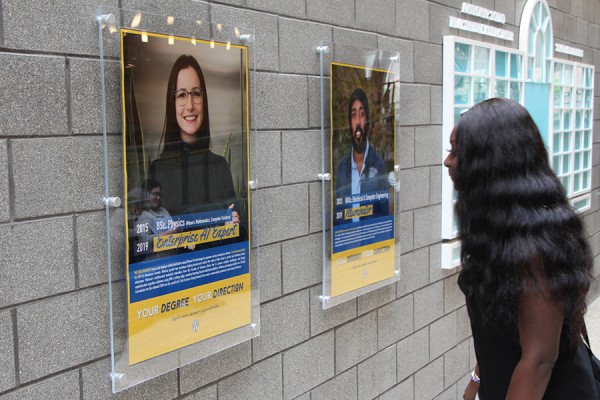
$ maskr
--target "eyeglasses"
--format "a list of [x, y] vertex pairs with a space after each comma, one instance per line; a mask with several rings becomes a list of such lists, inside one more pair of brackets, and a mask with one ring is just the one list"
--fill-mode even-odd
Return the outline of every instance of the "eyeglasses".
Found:
[[160, 197], [161, 195], [161, 193], [159, 192], [150, 192], [149, 194], [152, 196], [156, 197]]
[[192, 102], [195, 104], [201, 104], [203, 100], [203, 91], [199, 88], [194, 88], [190, 91], [182, 89], [175, 91], [174, 94], [176, 101], [179, 106], [185, 106], [188, 101], [188, 96], [191, 96]]

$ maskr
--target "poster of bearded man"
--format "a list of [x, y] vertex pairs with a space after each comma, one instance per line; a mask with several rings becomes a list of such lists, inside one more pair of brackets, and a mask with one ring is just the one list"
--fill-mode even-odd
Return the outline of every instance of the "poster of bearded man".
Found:
[[394, 256], [395, 231], [394, 227], [395, 199], [394, 182], [390, 182], [389, 175], [394, 173], [396, 112], [394, 91], [398, 77], [391, 71], [332, 62], [331, 67], [331, 167], [332, 175], [331, 188], [333, 209], [331, 213], [332, 236], [331, 253], [332, 264], [331, 279], [331, 295], [336, 296], [364, 287], [394, 276], [395, 268]]

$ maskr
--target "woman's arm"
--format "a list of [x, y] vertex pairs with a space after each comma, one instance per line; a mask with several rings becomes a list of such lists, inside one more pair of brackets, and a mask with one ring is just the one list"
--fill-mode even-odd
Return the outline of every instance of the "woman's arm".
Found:
[[562, 302], [552, 298], [546, 279], [536, 273], [537, 286], [526, 289], [520, 300], [519, 323], [518, 333], [522, 349], [522, 355], [512, 375], [507, 396], [508, 400], [524, 399], [529, 400], [542, 399], [551, 376], [552, 370], [559, 354], [559, 344], [564, 315]]
[[[479, 388], [479, 382], [477, 382], [472, 378], [471, 378], [463, 394], [463, 400], [474, 400], [478, 392]], [[477, 362], [474, 369], [475, 376], [479, 377], [479, 368]]]

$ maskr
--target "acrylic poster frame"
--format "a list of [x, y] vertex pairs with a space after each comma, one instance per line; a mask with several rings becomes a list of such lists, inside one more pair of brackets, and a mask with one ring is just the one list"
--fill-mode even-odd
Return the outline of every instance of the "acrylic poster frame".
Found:
[[[364, 48], [322, 41], [317, 48], [320, 59], [322, 159], [322, 172], [318, 177], [322, 181], [323, 231], [323, 290], [321, 301], [323, 310], [400, 280], [399, 206], [400, 184], [398, 154], [400, 115], [400, 56], [398, 52]], [[341, 170], [349, 173], [350, 163], [345, 155], [350, 153], [351, 109], [349, 103], [360, 91], [354, 91], [358, 87], [362, 87], [364, 93], [371, 103], [369, 113], [370, 139], [365, 161], [366, 177], [379, 181], [381, 185], [363, 184], [375, 190], [360, 197], [350, 197], [353, 201], [346, 203], [344, 198], [350, 193], [345, 193], [341, 186], [335, 187], [337, 181], [352, 180], [343, 177]], [[352, 232], [364, 238], [348, 245], [340, 247], [340, 231]], [[370, 81], [384, 83], [380, 93], [376, 93], [376, 84], [369, 86]], [[355, 213], [366, 215], [366, 220], [362, 217], [347, 219]], [[384, 162], [385, 176], [380, 176], [381, 171], [380, 162]], [[342, 159], [348, 161], [348, 167], [343, 167]], [[384, 231], [381, 236], [374, 231]]]
[[[105, 162], [105, 194], [108, 253], [108, 279], [110, 322], [112, 391], [116, 393], [260, 335], [260, 309], [258, 283], [258, 228], [255, 221], [256, 207], [250, 200], [252, 190], [256, 188], [250, 157], [251, 139], [250, 116], [256, 103], [250, 94], [254, 92], [254, 31], [246, 28], [124, 9], [98, 8], [102, 108]], [[152, 142], [162, 135], [168, 100], [166, 85], [174, 61], [182, 54], [191, 54], [199, 63], [206, 82], [192, 89], [184, 86], [185, 100], [186, 107], [199, 103], [196, 114], [181, 116], [189, 121], [203, 121], [197, 116], [207, 110], [209, 96], [214, 109], [226, 109], [228, 113], [210, 112], [210, 150], [184, 149], [191, 154], [204, 154], [210, 159], [202, 164], [186, 152], [185, 158], [193, 165], [208, 165], [209, 176], [219, 170], [219, 180], [234, 185], [232, 197], [219, 199], [218, 211], [209, 207], [160, 215], [160, 204], [153, 206], [151, 197], [161, 198], [168, 193], [153, 194], [149, 178], [157, 176], [165, 145], [162, 137], [158, 146]], [[139, 227], [158, 227], [157, 220], [174, 228], [145, 240], [139, 255], [132, 250], [139, 247]], [[140, 78], [143, 62], [149, 62], [149, 75], [162, 75], [160, 83]], [[160, 217], [147, 224], [138, 223], [142, 214], [153, 209]], [[126, 36], [153, 46], [140, 45], [127, 56], [124, 51], [135, 46], [126, 43]], [[125, 69], [138, 66], [136, 80], [126, 75]], [[158, 191], [172, 186], [171, 179], [163, 178]], [[159, 253], [158, 235], [166, 245], [167, 251]], [[144, 94], [144, 90], [162, 91], [161, 95]], [[182, 245], [192, 237], [196, 240], [192, 247]], [[183, 139], [184, 121], [177, 123]], [[220, 193], [213, 184], [207, 192]], [[131, 216], [137, 203], [141, 212]], [[157, 158], [145, 157], [154, 149]], [[145, 290], [139, 290], [144, 282], [150, 282]], [[184, 204], [200, 204], [197, 199]], [[150, 246], [149, 257], [143, 251]], [[166, 253], [164, 258], [150, 259]], [[135, 89], [135, 80], [142, 89]], [[225, 206], [230, 200], [234, 207]], [[232, 104], [228, 99], [238, 97]]]

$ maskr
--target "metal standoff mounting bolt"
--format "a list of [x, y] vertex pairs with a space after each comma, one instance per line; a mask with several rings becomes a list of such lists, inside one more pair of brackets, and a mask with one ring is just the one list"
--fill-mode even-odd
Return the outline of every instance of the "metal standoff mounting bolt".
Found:
[[320, 53], [329, 53], [329, 46], [323, 45], [316, 47], [316, 51]]
[[114, 15], [112, 14], [105, 14], [98, 16], [98, 19], [101, 20], [99, 21], [108, 25], [113, 25], [116, 23], [116, 19]]
[[103, 197], [103, 200], [104, 204], [115, 208], [120, 207], [121, 203], [121, 199], [118, 197]]
[[252, 34], [241, 34], [239, 37], [241, 42], [246, 43], [253, 43], [254, 41], [254, 35]]
[[330, 181], [331, 179], [331, 174], [329, 173], [319, 173], [317, 178], [323, 181]]
[[400, 170], [400, 165], [394, 165], [394, 172], [399, 172]]
[[323, 302], [327, 301], [332, 297], [328, 296], [325, 296], [321, 295], [320, 297], [319, 295], [319, 300]]
[[123, 373], [110, 373], [110, 376], [113, 381], [121, 381], [123, 379], [124, 375]]
[[258, 184], [256, 180], [252, 180], [248, 182], [249, 186], [251, 190], [256, 190], [258, 188]]
[[250, 326], [254, 331], [256, 329], [257, 325], [256, 323], [251, 323]]

